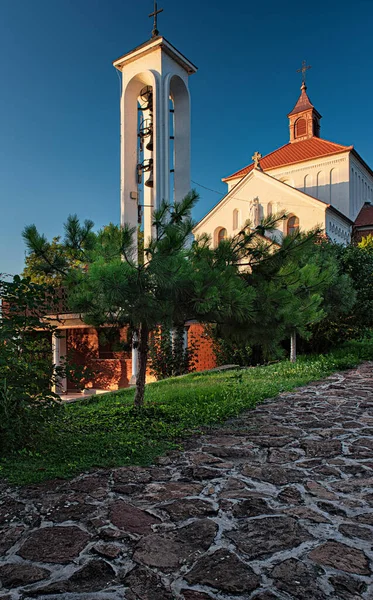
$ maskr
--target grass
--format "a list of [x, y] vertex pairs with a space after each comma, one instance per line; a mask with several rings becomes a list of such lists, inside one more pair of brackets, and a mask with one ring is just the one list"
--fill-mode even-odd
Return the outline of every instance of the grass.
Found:
[[25, 449], [15, 454], [0, 459], [0, 477], [13, 484], [28, 484], [54, 478], [68, 478], [95, 468], [129, 465], [147, 465], [167, 450], [181, 447], [182, 439], [205, 428], [217, 425], [264, 400], [326, 376], [336, 371], [353, 367], [365, 360], [373, 360], [373, 340], [351, 342], [327, 355], [300, 357], [296, 365], [285, 361], [272, 365], [228, 372], [202, 373], [191, 374], [185, 377], [167, 380], [147, 386], [145, 407], [139, 411], [133, 408], [134, 389], [129, 389], [83, 400], [79, 403], [64, 405], [59, 419], [35, 441], [35, 449]]

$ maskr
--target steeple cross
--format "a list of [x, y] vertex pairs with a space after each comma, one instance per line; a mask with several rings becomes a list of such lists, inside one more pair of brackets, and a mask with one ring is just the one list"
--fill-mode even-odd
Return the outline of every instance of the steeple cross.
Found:
[[154, 22], [153, 26], [152, 37], [156, 37], [159, 35], [158, 26], [158, 14], [162, 13], [163, 9], [158, 10], [158, 6], [156, 1], [154, 1], [154, 12], [150, 14], [149, 13], [149, 18], [154, 17]]
[[302, 62], [302, 68], [297, 70], [297, 73], [302, 73], [302, 84], [306, 85], [306, 74], [307, 70], [311, 69], [312, 67], [307, 65], [306, 61], [304, 59]]
[[258, 152], [256, 151], [252, 157], [252, 159], [254, 162], [255, 163], [254, 168], [257, 169], [259, 168], [260, 170], [260, 160], [262, 157], [262, 155]]

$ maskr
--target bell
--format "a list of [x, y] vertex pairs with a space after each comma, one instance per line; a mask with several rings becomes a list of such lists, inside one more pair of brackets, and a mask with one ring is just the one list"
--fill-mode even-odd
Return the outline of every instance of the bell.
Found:
[[146, 149], [152, 152], [153, 150], [153, 136], [151, 133], [150, 139], [146, 146]]
[[149, 178], [145, 183], [145, 186], [152, 188], [153, 188], [154, 184], [153, 176], [153, 172], [151, 171]]

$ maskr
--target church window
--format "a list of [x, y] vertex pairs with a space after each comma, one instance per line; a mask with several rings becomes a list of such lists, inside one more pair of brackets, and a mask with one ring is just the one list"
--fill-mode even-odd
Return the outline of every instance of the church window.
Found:
[[237, 209], [236, 208], [233, 212], [233, 229], [235, 230], [239, 228], [241, 224], [240, 221], [240, 211]]
[[330, 170], [330, 203], [332, 204], [334, 199], [335, 200], [338, 196], [336, 187], [333, 190], [333, 186], [335, 186], [338, 182], [339, 177], [338, 174], [338, 169], [334, 168]]
[[295, 137], [297, 138], [306, 135], [307, 131], [307, 124], [305, 119], [304, 118], [300, 118], [296, 121], [295, 126]]
[[267, 215], [268, 217], [272, 216], [273, 212], [273, 206], [271, 202], [269, 202], [267, 206]]
[[218, 243], [219, 245], [222, 241], [226, 240], [227, 236], [227, 230], [225, 228], [221, 228], [218, 234]]
[[293, 215], [291, 216], [290, 216], [287, 222], [287, 235], [290, 235], [294, 234], [299, 231], [299, 219], [297, 216]]
[[227, 239], [227, 231], [226, 229], [222, 227], [217, 227], [219, 228], [215, 229], [214, 236], [214, 246], [217, 247], [220, 243], [226, 239]]

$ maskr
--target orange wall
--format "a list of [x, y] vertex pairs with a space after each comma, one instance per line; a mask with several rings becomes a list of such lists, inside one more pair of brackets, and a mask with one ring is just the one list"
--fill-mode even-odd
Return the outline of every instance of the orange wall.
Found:
[[[75, 365], [86, 366], [96, 374], [92, 377], [87, 377], [85, 381], [85, 387], [106, 390], [113, 390], [128, 387], [132, 372], [132, 356], [130, 351], [114, 353], [115, 358], [109, 359], [99, 359], [99, 343], [97, 330], [93, 328], [67, 329], [67, 351]], [[188, 345], [196, 348], [195, 367], [196, 372], [214, 368], [216, 364], [212, 341], [207, 334], [204, 325], [196, 323], [189, 326]], [[126, 341], [127, 329], [122, 329], [121, 334], [121, 340]], [[147, 381], [154, 381], [154, 377], [148, 372]], [[68, 389], [73, 391], [74, 385], [68, 381]]]

